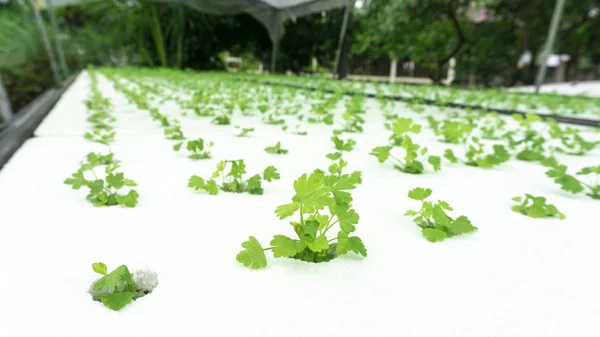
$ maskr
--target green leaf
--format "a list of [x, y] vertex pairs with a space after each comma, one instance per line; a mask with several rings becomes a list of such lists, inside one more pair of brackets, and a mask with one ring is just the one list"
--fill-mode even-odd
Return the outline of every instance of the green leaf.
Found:
[[278, 206], [275, 211], [275, 213], [278, 217], [279, 219], [283, 219], [288, 217], [294, 214], [300, 207], [300, 203], [298, 202], [294, 202], [287, 204]]
[[423, 228], [422, 230], [422, 234], [428, 241], [433, 242], [438, 242], [443, 240], [447, 238], [448, 236], [445, 232], [439, 229], [433, 228]]
[[385, 162], [389, 157], [390, 156], [390, 152], [392, 148], [391, 146], [379, 146], [381, 147], [377, 147], [373, 148], [370, 154], [376, 157], [377, 157], [378, 161], [381, 163]]
[[248, 241], [242, 242], [242, 247], [246, 248], [236, 255], [236, 260], [245, 266], [253, 269], [257, 269], [266, 267], [267, 263], [266, 257], [264, 253], [264, 250], [256, 238], [250, 236]]
[[268, 166], [264, 171], [263, 176], [266, 181], [271, 182], [272, 180], [276, 180], [280, 179], [280, 175], [277, 171], [277, 169], [273, 166]]
[[331, 160], [337, 160], [341, 158], [342, 154], [341, 152], [336, 152], [328, 154], [327, 153], [326, 157]]
[[64, 184], [71, 185], [73, 190], [78, 190], [83, 186], [87, 185], [87, 181], [84, 177], [83, 172], [79, 171], [73, 173], [70, 178], [65, 179]]
[[97, 262], [92, 264], [92, 269], [93, 267], [94, 272], [99, 273], [97, 274], [107, 275], [107, 266], [103, 263], [101, 262]]
[[337, 237], [338, 241], [336, 245], [336, 254], [341, 255], [345, 254], [349, 251], [359, 254], [365, 257], [367, 256], [367, 251], [362, 241], [359, 237], [353, 236], [355, 237], [348, 237], [348, 234], [340, 231]]
[[248, 192], [250, 194], [257, 195], [261, 195], [264, 193], [264, 189], [262, 187], [262, 182], [261, 178], [258, 174], [253, 176], [247, 180]]
[[419, 187], [412, 190], [408, 192], [408, 197], [415, 200], [423, 200], [430, 196], [432, 194], [432, 190], [428, 188], [424, 189]]
[[543, 206], [537, 205], [536, 206], [535, 204], [530, 207], [529, 208], [526, 215], [533, 218], [543, 218], [547, 216], [547, 213]]
[[441, 170], [441, 160], [439, 156], [429, 156], [428, 159], [428, 163], [432, 165], [435, 171], [437, 172]]
[[298, 240], [295, 240], [283, 235], [275, 235], [273, 240], [269, 243], [273, 248], [273, 253], [275, 258], [282, 257], [290, 257], [294, 256], [303, 250], [305, 247], [304, 243]]
[[90, 190], [90, 194], [92, 194], [94, 195], [104, 191], [104, 180], [98, 179], [99, 180], [89, 181], [88, 180], [87, 186]]
[[308, 241], [312, 241], [316, 239], [317, 235], [318, 228], [320, 227], [320, 223], [318, 221], [310, 220], [306, 220], [301, 226], [300, 230], [302, 235], [302, 239]]
[[124, 307], [128, 304], [131, 303], [135, 294], [134, 292], [119, 292], [115, 293], [102, 295], [101, 300], [104, 305], [110, 309], [118, 311]]
[[450, 230], [453, 234], [458, 235], [463, 234], [470, 233], [477, 230], [477, 227], [473, 226], [468, 218], [464, 216], [460, 216], [454, 220], [449, 227]]
[[314, 173], [307, 177], [305, 173], [294, 182], [294, 190], [296, 191], [296, 195], [292, 199], [292, 201], [301, 203], [303, 207], [303, 211], [307, 213], [311, 213], [318, 209], [322, 209], [330, 203], [332, 199], [328, 188], [319, 177], [320, 176]]
[[308, 241], [307, 240], [306, 245], [311, 251], [316, 252], [320, 252], [325, 250], [329, 248], [329, 244], [326, 236], [325, 235], [321, 235], [318, 237], [313, 241]]
[[458, 161], [458, 160], [451, 149], [446, 149], [444, 153], [444, 157], [447, 159], [452, 163], [457, 163]]
[[182, 142], [175, 144], [173, 147], [174, 151], [180, 151], [181, 148], [183, 144], [183, 142]]
[[124, 181], [123, 183], [124, 178], [124, 174], [122, 173], [112, 174], [112, 173], [108, 175], [107, 175], [106, 179], [105, 179], [109, 186], [110, 186], [116, 189], [119, 189], [124, 186]]
[[118, 204], [123, 205], [130, 208], [134, 207], [137, 205], [139, 194], [134, 190], [130, 190], [127, 195], [123, 196], [118, 195], [116, 196], [116, 200]]

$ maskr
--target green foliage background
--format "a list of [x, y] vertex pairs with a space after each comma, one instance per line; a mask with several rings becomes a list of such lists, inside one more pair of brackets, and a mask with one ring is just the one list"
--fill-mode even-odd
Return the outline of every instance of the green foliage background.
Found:
[[[505, 85], [533, 82], [535, 64], [520, 70], [517, 66], [518, 57], [526, 50], [531, 50], [536, 56], [544, 42], [554, 7], [554, 1], [548, 0], [366, 0], [362, 8], [354, 8], [348, 31], [353, 72], [360, 72], [360, 65], [395, 58], [415, 61], [422, 75], [437, 80], [443, 77], [450, 56], [457, 59], [458, 83], [465, 83], [467, 74], [474, 74], [477, 84], [491, 85], [495, 76], [501, 75]], [[216, 16], [197, 12], [177, 3], [157, 3], [139, 0], [107, 0], [54, 9], [70, 72], [88, 65], [135, 65], [200, 69], [222, 69], [218, 54], [225, 50], [235, 55], [250, 55], [268, 65], [270, 61], [271, 43], [263, 26], [248, 15]], [[31, 10], [23, 0], [9, 0], [8, 4], [0, 4], [0, 70], [16, 111], [53, 84], [48, 60]], [[299, 72], [310, 68], [311, 58], [316, 57], [321, 67], [330, 68], [334, 58], [344, 10], [338, 9], [286, 22], [286, 34], [281, 42], [278, 70]], [[600, 55], [600, 0], [567, 1], [555, 51], [571, 55], [573, 59], [569, 64], [569, 74], [576, 76], [582, 64], [599, 64]], [[481, 22], [470, 20], [468, 13], [482, 7], [486, 9], [488, 20]], [[42, 9], [42, 14], [48, 24], [48, 12]]]

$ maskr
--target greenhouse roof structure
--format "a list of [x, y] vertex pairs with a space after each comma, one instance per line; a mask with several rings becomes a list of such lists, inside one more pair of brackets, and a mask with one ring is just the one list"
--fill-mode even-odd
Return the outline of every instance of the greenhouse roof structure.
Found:
[[[213, 14], [234, 15], [243, 13], [247, 13], [259, 21], [267, 30], [270, 38], [273, 44], [273, 56], [276, 56], [276, 52], [279, 42], [285, 33], [284, 24], [286, 20], [304, 16], [332, 9], [353, 5], [354, 0], [154, 0], [158, 2], [168, 2], [181, 3], [192, 9], [202, 12]], [[86, 1], [93, 2], [103, 0], [40, 0], [41, 6], [55, 7], [59, 7], [71, 5], [79, 5]], [[346, 25], [344, 24], [340, 35], [340, 41], [342, 41]], [[274, 64], [272, 59], [271, 69], [273, 72]]]

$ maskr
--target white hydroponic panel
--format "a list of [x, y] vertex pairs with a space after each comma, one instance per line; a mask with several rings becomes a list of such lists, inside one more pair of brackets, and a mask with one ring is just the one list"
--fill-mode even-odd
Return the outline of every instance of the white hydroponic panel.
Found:
[[[180, 109], [170, 101], [160, 108], [162, 113], [178, 116], [188, 137], [201, 137], [215, 142], [212, 159], [192, 162], [183, 153], [176, 153], [146, 111], [136, 110], [101, 77], [100, 89], [115, 105], [117, 139], [111, 147], [126, 176], [137, 181], [140, 198], [137, 208], [95, 208], [85, 200], [85, 191], [74, 191], [62, 181], [78, 168], [78, 162], [89, 152], [106, 148], [83, 140], [85, 112], [81, 101], [87, 97], [88, 76], [83, 74], [38, 130], [0, 172], [0, 263], [1, 269], [0, 336], [19, 337], [57, 336], [61, 337], [152, 336], [361, 337], [365, 336], [490, 337], [595, 337], [600, 335], [600, 289], [597, 285], [600, 225], [600, 203], [582, 195], [569, 195], [545, 176], [542, 166], [513, 160], [493, 170], [444, 164], [441, 172], [409, 176], [367, 154], [374, 146], [385, 145], [389, 134], [375, 102], [369, 100], [364, 133], [352, 135], [358, 144], [355, 150], [345, 155], [350, 169], [363, 171], [363, 183], [354, 192], [354, 207], [361, 217], [356, 234], [362, 238], [369, 252], [367, 259], [347, 254], [328, 263], [314, 264], [269, 256], [267, 269], [251, 271], [234, 260], [249, 234], [265, 244], [276, 234], [293, 234], [291, 226], [275, 217], [274, 208], [291, 200], [294, 179], [330, 163], [323, 155], [333, 151], [330, 126], [309, 125], [307, 137], [282, 132], [279, 127], [262, 124], [258, 117], [234, 117], [233, 124], [258, 128], [249, 138], [233, 137], [234, 126], [211, 126], [210, 119], [180, 115]], [[154, 292], [116, 313], [93, 301], [86, 290], [96, 277], [90, 263], [104, 261], [111, 270], [124, 263], [134, 270], [146, 266], [158, 273], [160, 283]], [[455, 209], [454, 215], [467, 215], [480, 231], [434, 244], [425, 240], [405, 211], [420, 205], [406, 196], [413, 187], [432, 187], [434, 199], [447, 200]], [[186, 188], [189, 175], [209, 176], [222, 159], [245, 159], [250, 174], [273, 164], [280, 171], [282, 179], [266, 185], [264, 196], [222, 193], [212, 196]], [[524, 194], [544, 195], [568, 217], [564, 220], [535, 220], [510, 211], [511, 197]], [[448, 145], [437, 142], [428, 128], [414, 139], [439, 155]], [[599, 163], [600, 152], [583, 157], [559, 157], [573, 169]], [[262, 150], [280, 140], [290, 154], [275, 156]], [[426, 126], [424, 119], [398, 105], [397, 113], [413, 117]]]

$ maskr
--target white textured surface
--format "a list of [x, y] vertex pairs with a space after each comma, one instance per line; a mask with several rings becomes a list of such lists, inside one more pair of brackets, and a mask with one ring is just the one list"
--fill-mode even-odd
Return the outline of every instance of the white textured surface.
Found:
[[[250, 234], [266, 245], [274, 234], [292, 234], [290, 226], [274, 217], [275, 206], [288, 202], [293, 193], [292, 182], [301, 174], [328, 165], [324, 155], [332, 150], [329, 127], [309, 126], [307, 137], [284, 133], [278, 127], [261, 124], [258, 117], [236, 117], [233, 124], [258, 128], [251, 138], [232, 137], [234, 126], [211, 126], [208, 119], [185, 117], [169, 102], [160, 112], [179, 117], [187, 136], [214, 140], [213, 159], [195, 162], [171, 150], [172, 142], [164, 139], [161, 128], [146, 113], [128, 105], [102, 78], [101, 89], [115, 104], [117, 139], [112, 148], [127, 177], [139, 182], [140, 203], [135, 209], [92, 207], [85, 199], [85, 193], [62, 184], [86, 153], [104, 147], [81, 139], [85, 129], [83, 99], [87, 96], [88, 76], [82, 75], [39, 129], [0, 172], [0, 203], [3, 212], [0, 227], [0, 288], [4, 290], [0, 303], [0, 337], [186, 336], [327, 337], [399, 336], [426, 337], [595, 337], [599, 336], [600, 294], [597, 259], [600, 254], [599, 202], [581, 195], [568, 195], [544, 175], [544, 167], [513, 160], [497, 169], [486, 170], [458, 165], [444, 165], [442, 172], [419, 175], [403, 174], [367, 155], [372, 147], [385, 144], [389, 133], [383, 129], [383, 119], [371, 101], [364, 134], [356, 134], [357, 148], [346, 156], [351, 169], [362, 170], [364, 183], [354, 191], [355, 207], [361, 218], [357, 231], [367, 246], [369, 257], [343, 256], [328, 263], [314, 264], [268, 256], [268, 269], [252, 271], [234, 261], [241, 244]], [[86, 291], [95, 277], [90, 263], [103, 260], [111, 270], [124, 263], [134, 270], [145, 266], [157, 272], [160, 283], [154, 292], [116, 313], [91, 300]], [[419, 186], [434, 189], [433, 197], [448, 201], [456, 209], [455, 215], [466, 214], [479, 229], [475, 234], [435, 244], [427, 242], [404, 212], [419, 205], [406, 196], [409, 189]], [[187, 180], [192, 173], [208, 177], [219, 160], [245, 158], [250, 174], [275, 164], [283, 179], [266, 185], [264, 196], [225, 194], [210, 196], [187, 189]], [[544, 195], [567, 216], [566, 220], [535, 220], [510, 211], [511, 197], [525, 193]], [[599, 151], [584, 158], [560, 157], [574, 169], [600, 162]], [[417, 139], [439, 155], [446, 146], [436, 141], [427, 127]], [[279, 157], [265, 153], [263, 148], [280, 141], [291, 153]]]
[[[583, 82], [575, 82], [553, 83], [545, 84], [541, 86], [540, 91], [544, 93], [554, 93], [564, 95], [580, 95], [594, 97], [600, 97], [600, 81], [585, 81]], [[526, 92], [535, 92], [535, 86], [524, 86], [522, 87], [514, 88], [514, 90]]]

